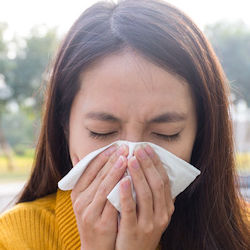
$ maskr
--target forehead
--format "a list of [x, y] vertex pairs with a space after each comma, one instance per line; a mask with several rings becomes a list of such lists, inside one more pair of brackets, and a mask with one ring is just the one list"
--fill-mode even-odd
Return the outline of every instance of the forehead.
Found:
[[127, 114], [131, 112], [143, 119], [151, 113], [156, 113], [162, 111], [170, 112], [179, 111], [187, 114], [193, 107], [192, 94], [188, 84], [182, 79], [172, 74], [160, 67], [152, 63], [143, 57], [135, 53], [126, 51], [105, 57], [98, 61], [81, 74], [80, 80], [81, 84], [81, 88], [76, 98], [79, 103], [81, 103], [81, 107], [87, 111], [91, 108], [93, 112], [102, 109], [102, 111]]

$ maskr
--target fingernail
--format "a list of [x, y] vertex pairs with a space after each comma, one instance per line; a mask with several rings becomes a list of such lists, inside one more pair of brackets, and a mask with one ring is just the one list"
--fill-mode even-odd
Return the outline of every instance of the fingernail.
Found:
[[131, 184], [130, 183], [130, 179], [127, 177], [123, 178], [123, 179], [121, 183], [123, 191], [124, 190], [128, 190], [128, 189]]
[[123, 166], [123, 162], [125, 161], [124, 158], [124, 156], [120, 155], [114, 166], [114, 167], [119, 169], [120, 168]]
[[124, 153], [126, 148], [125, 145], [121, 145], [117, 151], [116, 154], [118, 156]]
[[109, 156], [114, 152], [116, 151], [117, 147], [117, 145], [113, 145], [105, 151], [105, 155], [108, 156]]
[[138, 162], [135, 156], [131, 157], [131, 165], [134, 169], [138, 169], [140, 167]]
[[143, 160], [145, 160], [147, 157], [147, 155], [143, 148], [139, 148], [138, 153], [139, 157]]
[[154, 156], [154, 152], [152, 148], [148, 145], [144, 146], [145, 151], [149, 154], [150, 157], [153, 157]]

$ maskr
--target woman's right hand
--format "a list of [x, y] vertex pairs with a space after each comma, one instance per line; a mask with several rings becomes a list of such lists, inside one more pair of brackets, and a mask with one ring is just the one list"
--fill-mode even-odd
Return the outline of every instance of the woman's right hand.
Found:
[[117, 149], [117, 145], [113, 145], [107, 149], [95, 158], [90, 163], [75, 186], [71, 193], [71, 197], [73, 208], [75, 215], [81, 242], [81, 249], [88, 250], [97, 250], [101, 249], [114, 250], [118, 227], [118, 213], [111, 203], [107, 200], [107, 196], [123, 176], [127, 167], [127, 162], [128, 148], [126, 145], [122, 145]]

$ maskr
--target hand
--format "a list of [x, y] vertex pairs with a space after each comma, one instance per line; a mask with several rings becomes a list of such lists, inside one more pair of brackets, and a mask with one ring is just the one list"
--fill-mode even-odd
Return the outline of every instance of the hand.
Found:
[[75, 186], [71, 193], [71, 198], [75, 215], [81, 242], [81, 249], [88, 250], [88, 249], [95, 250], [105, 249], [110, 250], [115, 249], [115, 242], [117, 234], [117, 230], [118, 212], [111, 204], [106, 197], [123, 176], [127, 166], [127, 158], [125, 157], [128, 153], [128, 149], [126, 145], [122, 154], [120, 151], [112, 152], [107, 149], [95, 158], [89, 165]]
[[169, 180], [165, 170], [158, 156], [148, 144], [144, 151], [142, 147], [139, 149], [137, 148], [135, 152], [135, 157], [130, 158], [128, 162], [128, 168], [132, 178], [137, 197], [137, 207], [132, 197], [131, 186], [129, 178], [125, 177], [121, 182], [120, 186], [121, 218], [118, 228], [118, 233], [116, 241], [116, 250], [136, 250], [140, 249], [147, 250], [155, 250], [159, 243], [161, 236], [167, 227], [174, 211], [174, 204], [171, 197]]

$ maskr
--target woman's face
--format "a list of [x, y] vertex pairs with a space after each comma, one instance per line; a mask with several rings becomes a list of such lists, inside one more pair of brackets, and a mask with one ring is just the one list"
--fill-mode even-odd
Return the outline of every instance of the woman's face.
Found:
[[[89, 67], [81, 76], [81, 87], [73, 102], [70, 115], [69, 126], [69, 148], [73, 166], [82, 158], [92, 151], [109, 144], [117, 140], [126, 140], [134, 142], [146, 141], [154, 143], [166, 149], [186, 161], [190, 161], [191, 155], [196, 133], [197, 125], [194, 99], [188, 84], [183, 80], [159, 67], [137, 54], [131, 51], [126, 51], [105, 57]], [[97, 136], [94, 134], [110, 134], [103, 136]]]

